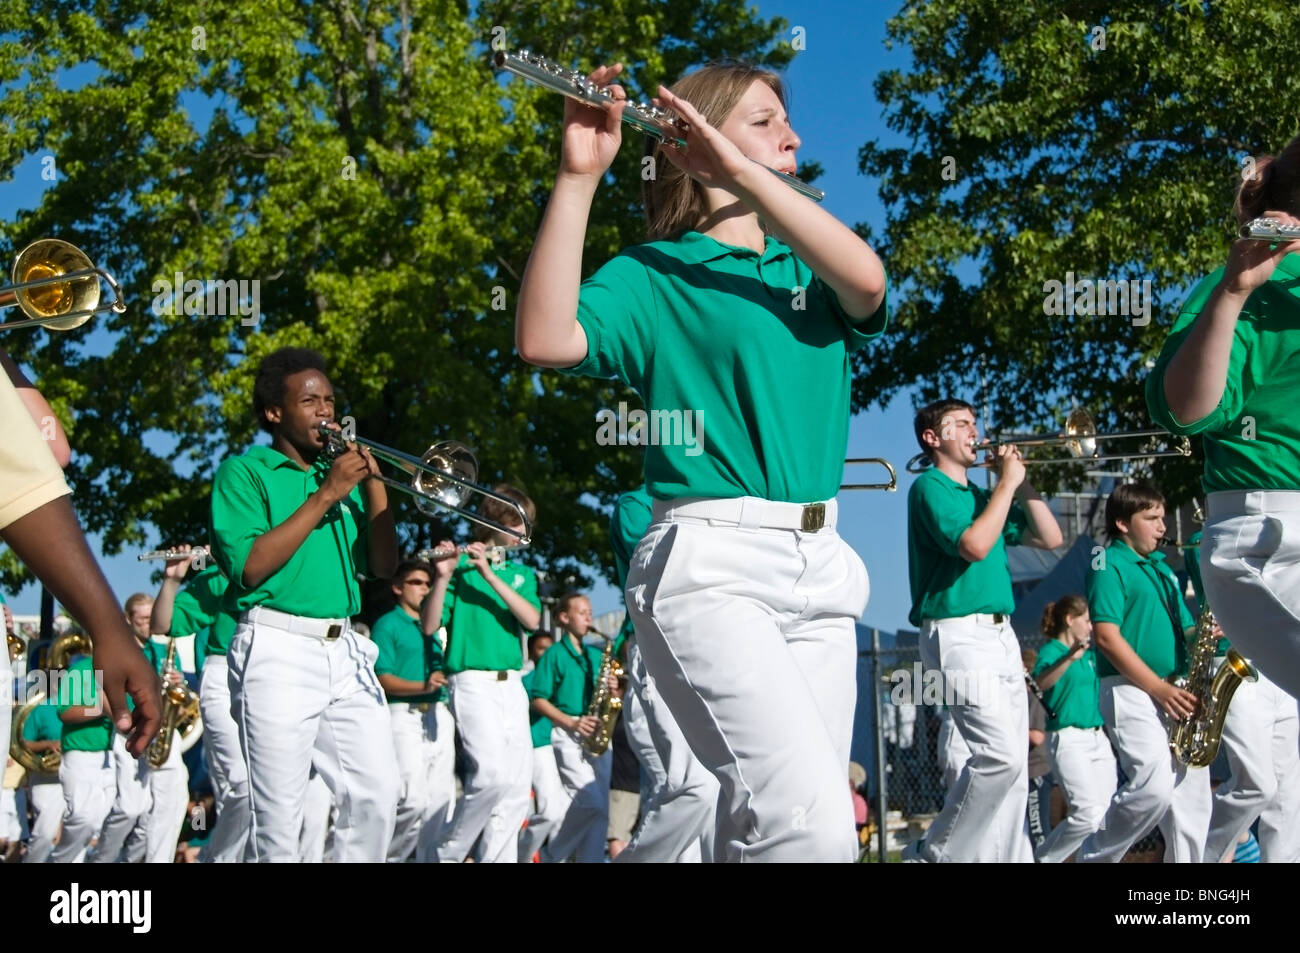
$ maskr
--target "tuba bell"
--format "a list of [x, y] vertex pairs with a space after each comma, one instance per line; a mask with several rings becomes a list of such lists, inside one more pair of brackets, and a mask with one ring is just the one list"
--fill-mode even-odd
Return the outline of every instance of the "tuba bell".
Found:
[[[35, 752], [28, 748], [23, 735], [26, 722], [38, 705], [47, 703], [47, 692], [38, 692], [15, 713], [12, 725], [9, 752], [10, 756], [31, 774], [57, 774], [61, 763], [60, 751]], [[70, 632], [59, 637], [49, 648], [47, 669], [51, 671], [66, 670], [73, 655], [93, 653], [93, 644], [89, 636], [78, 632]]]

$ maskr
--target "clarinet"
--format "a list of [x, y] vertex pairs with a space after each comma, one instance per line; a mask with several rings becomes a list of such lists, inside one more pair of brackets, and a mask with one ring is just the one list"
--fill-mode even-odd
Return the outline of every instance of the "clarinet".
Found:
[[[579, 72], [565, 69], [558, 64], [524, 49], [515, 52], [497, 51], [493, 57], [494, 65], [552, 91], [589, 105], [598, 106], [616, 101], [599, 86], [589, 81]], [[622, 115], [623, 121], [646, 135], [679, 147], [685, 147], [685, 125], [665, 110], [647, 103], [627, 100]], [[824, 200], [824, 192], [788, 174], [765, 167], [792, 188], [817, 202]]]
[[1239, 237], [1247, 239], [1272, 242], [1276, 243], [1300, 240], [1300, 226], [1284, 224], [1278, 219], [1266, 217], [1259, 217], [1241, 226], [1239, 230]]

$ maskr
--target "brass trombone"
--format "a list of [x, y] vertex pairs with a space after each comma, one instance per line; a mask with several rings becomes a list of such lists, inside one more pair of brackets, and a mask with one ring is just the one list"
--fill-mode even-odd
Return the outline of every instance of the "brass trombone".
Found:
[[[470, 449], [458, 441], [443, 441], [430, 447], [420, 458], [359, 437], [347, 437], [323, 422], [318, 428], [325, 440], [325, 452], [331, 459], [346, 453], [352, 443], [365, 448], [376, 458], [396, 467], [412, 478], [408, 484], [381, 474], [376, 478], [386, 485], [413, 496], [417, 509], [426, 516], [435, 516], [440, 509], [449, 511], [470, 521], [519, 539], [521, 544], [530, 544], [532, 525], [519, 503], [473, 482], [477, 476], [477, 461]], [[515, 513], [524, 528], [523, 534], [464, 508], [473, 492], [506, 505]]]
[[[1085, 409], [1077, 408], [1068, 417], [1063, 431], [1053, 435], [1027, 435], [993, 439], [971, 446], [974, 451], [994, 451], [1003, 445], [1030, 446], [1063, 445], [1070, 456], [1044, 459], [1031, 458], [1022, 460], [1025, 465], [1086, 463], [1093, 463], [1144, 458], [1187, 457], [1191, 455], [1190, 440], [1184, 436], [1178, 437], [1173, 448], [1160, 451], [1141, 451], [1124, 454], [1099, 454], [1098, 442], [1107, 440], [1145, 438], [1158, 436], [1168, 438], [1172, 436], [1166, 430], [1154, 429], [1098, 434], [1093, 417]], [[920, 453], [911, 458], [906, 466], [909, 473], [921, 473], [932, 464], [927, 453]], [[993, 458], [974, 465], [978, 467], [991, 468], [997, 464]]]
[[[25, 247], [15, 258], [11, 285], [0, 289], [0, 311], [17, 305], [28, 318], [24, 320], [0, 323], [0, 332], [39, 325], [51, 331], [66, 331], [79, 327], [100, 311], [125, 312], [126, 308], [119, 285], [107, 271], [96, 267], [87, 255], [72, 244], [58, 239], [41, 239]], [[105, 304], [100, 303], [100, 280], [106, 281], [115, 297]]]
[[841, 485], [839, 490], [883, 490], [892, 492], [897, 490], [897, 478], [895, 468], [886, 459], [877, 457], [853, 458], [845, 460], [845, 466], [852, 465], [878, 464], [886, 469], [889, 474], [889, 481], [885, 483], [876, 483], [872, 484], [862, 483]]

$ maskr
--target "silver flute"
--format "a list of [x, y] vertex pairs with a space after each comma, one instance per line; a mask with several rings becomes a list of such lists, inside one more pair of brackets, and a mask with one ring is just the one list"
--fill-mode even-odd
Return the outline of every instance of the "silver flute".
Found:
[[[416, 560], [427, 562], [434, 562], [459, 556], [468, 552], [468, 545], [460, 544], [453, 550], [426, 549], [418, 551], [415, 555]], [[503, 564], [508, 554], [528, 548], [527, 544], [512, 544], [510, 545], [490, 545], [485, 548], [485, 555], [489, 563], [494, 566], [499, 566]]]
[[[579, 72], [566, 69], [554, 62], [524, 49], [513, 52], [499, 51], [494, 54], [493, 61], [496, 67], [513, 73], [531, 82], [580, 102], [596, 106], [618, 101]], [[685, 147], [686, 125], [666, 110], [647, 103], [628, 100], [622, 114], [623, 121], [647, 135], [680, 147]], [[826, 193], [788, 174], [765, 166], [774, 175], [800, 193], [817, 202], [824, 200]]]
[[138, 561], [161, 560], [173, 561], [183, 559], [193, 559], [206, 558], [211, 554], [207, 547], [199, 546], [186, 551], [175, 549], [166, 549], [147, 552], [138, 556]]
[[1239, 227], [1239, 237], [1254, 240], [1274, 242], [1284, 242], [1300, 240], [1300, 226], [1285, 224], [1278, 219], [1267, 217], [1259, 217]]

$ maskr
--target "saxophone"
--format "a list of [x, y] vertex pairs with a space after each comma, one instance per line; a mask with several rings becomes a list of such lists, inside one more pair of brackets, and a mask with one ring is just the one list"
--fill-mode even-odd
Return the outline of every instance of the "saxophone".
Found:
[[1213, 669], [1217, 643], [1215, 618], [1207, 604], [1203, 609], [1198, 620], [1194, 644], [1189, 655], [1189, 672], [1187, 677], [1174, 683], [1197, 696], [1197, 710], [1189, 717], [1173, 723], [1170, 728], [1170, 748], [1175, 758], [1190, 767], [1206, 767], [1217, 757], [1228, 706], [1234, 693], [1243, 682], [1253, 682], [1258, 679], [1254, 667], [1234, 650], [1229, 649], [1224, 663], [1216, 674]]
[[172, 636], [168, 641], [163, 672], [164, 682], [162, 695], [163, 707], [162, 724], [156, 737], [150, 744], [146, 752], [148, 763], [155, 769], [161, 769], [169, 760], [174, 735], [179, 731], [182, 738], [188, 738], [198, 725], [199, 713], [199, 696], [184, 683], [174, 684], [166, 677], [180, 670], [173, 663], [176, 637]]
[[607, 750], [611, 742], [613, 729], [622, 708], [622, 699], [611, 690], [608, 684], [611, 674], [616, 679], [622, 679], [624, 675], [623, 666], [613, 654], [614, 639], [592, 630], [603, 637], [605, 641], [591, 701], [586, 714], [598, 720], [597, 730], [583, 742], [584, 748], [594, 756], [600, 756]]

